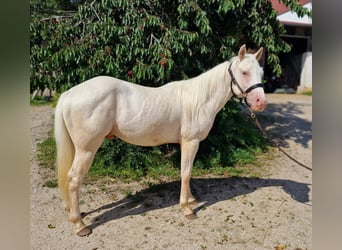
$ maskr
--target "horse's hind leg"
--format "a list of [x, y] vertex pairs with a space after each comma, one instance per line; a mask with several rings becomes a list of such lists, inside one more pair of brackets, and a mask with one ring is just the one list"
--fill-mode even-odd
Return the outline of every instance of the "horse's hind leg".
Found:
[[75, 156], [72, 166], [68, 174], [69, 178], [69, 184], [70, 204], [71, 202], [69, 220], [76, 225], [76, 233], [80, 236], [85, 236], [90, 234], [91, 230], [85, 225], [81, 219], [79, 204], [79, 190], [83, 180], [88, 171], [91, 164], [94, 158], [96, 152], [76, 149]]
[[191, 207], [190, 208], [190, 203], [196, 202], [192, 194], [190, 189], [191, 169], [192, 171], [193, 162], [199, 146], [199, 140], [182, 140], [181, 145], [181, 185], [180, 204], [184, 211], [185, 218], [192, 219], [196, 217]]

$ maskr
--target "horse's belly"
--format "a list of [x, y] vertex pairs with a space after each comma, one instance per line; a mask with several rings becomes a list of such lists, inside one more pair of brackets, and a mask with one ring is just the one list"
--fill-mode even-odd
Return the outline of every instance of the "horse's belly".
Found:
[[117, 134], [116, 136], [121, 139], [131, 144], [137, 145], [140, 146], [156, 146], [168, 143], [178, 143], [179, 141], [178, 137], [176, 136], [166, 136], [162, 134], [156, 133], [156, 134], [136, 135], [131, 135]]
[[134, 128], [127, 126], [122, 128], [118, 128], [114, 129], [113, 134], [119, 138], [131, 144], [142, 146], [155, 146], [164, 144], [169, 143], [179, 143], [179, 138], [180, 130], [178, 126], [171, 124], [167, 126], [152, 126], [148, 128], [145, 128], [142, 126]]

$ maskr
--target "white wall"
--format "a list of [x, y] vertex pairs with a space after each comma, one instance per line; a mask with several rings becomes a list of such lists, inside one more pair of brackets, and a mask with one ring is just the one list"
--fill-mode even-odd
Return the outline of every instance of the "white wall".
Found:
[[312, 91], [312, 52], [304, 52], [302, 58], [302, 66], [300, 80], [300, 84], [298, 87], [297, 93], [298, 92], [300, 92], [306, 89], [306, 90], [311, 89]]

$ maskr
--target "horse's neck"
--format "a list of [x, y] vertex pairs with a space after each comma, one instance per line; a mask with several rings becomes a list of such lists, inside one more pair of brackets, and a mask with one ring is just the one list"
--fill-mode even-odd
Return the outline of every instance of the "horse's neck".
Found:
[[230, 77], [228, 71], [229, 62], [225, 62], [218, 65], [212, 69], [206, 72], [200, 77], [203, 84], [207, 86], [207, 88], [201, 91], [207, 91], [209, 96], [208, 100], [208, 104], [215, 112], [219, 112], [231, 97], [232, 96], [230, 88]]

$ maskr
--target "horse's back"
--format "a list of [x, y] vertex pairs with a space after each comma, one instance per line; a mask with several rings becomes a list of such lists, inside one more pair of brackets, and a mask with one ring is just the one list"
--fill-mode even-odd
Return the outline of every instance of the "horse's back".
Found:
[[107, 109], [111, 109], [115, 108], [115, 105], [121, 97], [120, 96], [124, 95], [129, 96], [131, 92], [136, 92], [140, 86], [120, 79], [108, 76], [97, 76], [81, 83], [73, 87], [65, 92], [61, 95], [61, 102], [65, 102], [66, 110], [69, 106], [69, 108], [82, 113], [89, 111], [90, 112], [94, 112], [97, 108]]
[[92, 135], [103, 137], [110, 133], [130, 143], [140, 145], [148, 146], [161, 144], [169, 142], [177, 142], [179, 138], [179, 134], [181, 118], [181, 106], [175, 89], [171, 87], [151, 88], [124, 81], [116, 78], [105, 76], [99, 76], [86, 81], [72, 88], [64, 93], [61, 97], [63, 100], [64, 112], [68, 119], [69, 127], [82, 137], [91, 139]]
[[117, 88], [118, 85], [122, 85], [126, 82], [124, 81], [113, 77], [107, 76], [99, 76], [92, 78], [81, 83], [71, 88], [62, 94], [65, 95], [69, 95], [72, 97], [86, 98], [90, 97], [87, 95], [93, 96], [92, 98], [96, 97], [98, 95], [102, 96], [103, 95], [109, 93], [113, 91]]

